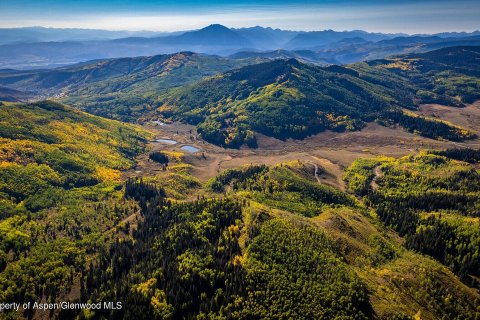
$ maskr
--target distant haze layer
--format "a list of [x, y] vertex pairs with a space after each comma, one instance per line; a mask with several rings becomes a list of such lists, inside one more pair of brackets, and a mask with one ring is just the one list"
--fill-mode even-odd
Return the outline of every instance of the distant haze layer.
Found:
[[444, 1], [401, 1], [397, 0], [383, 1], [371, 0], [358, 2], [345, 0], [335, 1], [330, 0], [318, 1], [297, 0], [291, 1], [258, 1], [246, 0], [224, 1], [166, 1], [92, 0], [82, 1], [25, 0], [21, 1], [1, 1], [0, 27], [23, 27], [37, 25], [60, 28], [88, 28], [118, 30], [136, 30], [173, 31], [195, 29], [214, 23], [220, 23], [235, 28], [260, 25], [283, 29], [308, 31], [325, 29], [346, 30], [362, 29], [373, 32], [433, 33], [448, 31], [471, 31], [479, 28], [480, 3], [474, 0]]
[[360, 30], [346, 31], [323, 30], [310, 32], [275, 29], [262, 27], [230, 28], [220, 24], [213, 24], [198, 30], [168, 33], [150, 32], [109, 31], [96, 29], [60, 29], [36, 27], [24, 28], [8, 28], [0, 29], [0, 69], [9, 68], [19, 69], [50, 68], [92, 60], [124, 57], [147, 56], [189, 51], [203, 54], [216, 55], [238, 59], [250, 58], [277, 59], [293, 58], [306, 62], [323, 65], [334, 64], [342, 64], [375, 59], [397, 54], [426, 51], [446, 47], [472, 45], [480, 45], [480, 32], [455, 32], [410, 36], [400, 33], [373, 33]]

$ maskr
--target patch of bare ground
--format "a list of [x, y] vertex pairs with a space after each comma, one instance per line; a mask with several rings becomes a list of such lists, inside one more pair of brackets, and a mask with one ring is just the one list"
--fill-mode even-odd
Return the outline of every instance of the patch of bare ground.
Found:
[[445, 120], [458, 125], [479, 133], [480, 127], [480, 100], [463, 108], [450, 107], [436, 104], [430, 104], [422, 105], [417, 113], [426, 116], [437, 118], [443, 120]]
[[[441, 120], [447, 121], [455, 125], [468, 129], [476, 134], [480, 137], [480, 100], [461, 108], [451, 107], [435, 104], [430, 104], [422, 105], [416, 113], [423, 116], [435, 118]], [[480, 148], [480, 138], [469, 140], [460, 143], [449, 143], [458, 146], [473, 147]]]
[[442, 143], [438, 141], [421, 137], [407, 132], [401, 128], [388, 128], [375, 123], [369, 123], [366, 127], [359, 131], [336, 132], [326, 131], [306, 138], [302, 140], [297, 140], [289, 139], [285, 141], [259, 135], [258, 143], [259, 149], [266, 150], [276, 150], [289, 151], [306, 150], [328, 148], [336, 149], [341, 148], [356, 152], [368, 149], [375, 150], [380, 148], [384, 149], [388, 152], [401, 153], [406, 153], [397, 149], [403, 149], [405, 150], [438, 145]]

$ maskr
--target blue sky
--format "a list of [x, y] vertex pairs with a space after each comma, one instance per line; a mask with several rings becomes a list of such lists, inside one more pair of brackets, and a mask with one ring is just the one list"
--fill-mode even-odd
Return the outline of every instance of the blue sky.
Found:
[[471, 31], [480, 29], [480, 0], [438, 1], [398, 1], [390, 0], [378, 1], [372, 0], [362, 1], [334, 0], [314, 1], [303, 0], [289, 1], [236, 0], [232, 1], [204, 0], [175, 1], [129, 0], [0, 0], [0, 27], [13, 27], [32, 26], [93, 28], [115, 30], [143, 30], [166, 31], [187, 30], [200, 28], [212, 23], [220, 23], [230, 27], [245, 27], [258, 25], [293, 30], [322, 30], [326, 29], [343, 30], [362, 29], [368, 31], [418, 33], [433, 33], [447, 31]]

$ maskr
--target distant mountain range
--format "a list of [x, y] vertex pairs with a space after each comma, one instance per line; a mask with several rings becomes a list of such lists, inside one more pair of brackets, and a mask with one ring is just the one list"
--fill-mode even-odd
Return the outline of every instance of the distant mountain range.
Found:
[[443, 48], [461, 46], [480, 46], [480, 35], [471, 35], [463, 37], [454, 37], [444, 38], [437, 36], [422, 36], [398, 37], [376, 41], [368, 41], [359, 37], [349, 38], [345, 38], [339, 41], [316, 46], [308, 49], [280, 50], [261, 51], [257, 50], [245, 51], [239, 51], [229, 56], [233, 58], [265, 58], [272, 59], [293, 58], [305, 62], [323, 65], [332, 64], [346, 64], [383, 58], [398, 55], [412, 53], [420, 53]]
[[349, 39], [353, 38], [362, 39], [366, 41], [374, 41], [372, 42], [393, 38], [397, 36], [403, 36], [402, 34], [398, 34], [394, 35], [390, 34], [374, 33], [370, 33], [363, 31], [349, 31], [339, 32], [331, 30], [326, 30], [324, 31], [319, 31], [302, 33], [297, 35], [284, 46], [288, 49], [307, 49], [326, 45], [340, 41], [345, 39]]
[[186, 51], [225, 56], [248, 52], [249, 57], [268, 55], [270, 59], [277, 54], [295, 57], [302, 61], [320, 64], [339, 63], [350, 63], [363, 60], [382, 58], [388, 55], [427, 51], [444, 47], [463, 45], [476, 45], [480, 43], [480, 32], [464, 33], [444, 33], [433, 35], [416, 35], [372, 33], [359, 30], [349, 31], [339, 31], [329, 30], [308, 32], [284, 30], [260, 27], [232, 29], [218, 24], [214, 24], [199, 30], [172, 33], [115, 31], [75, 29], [57, 29], [36, 27], [26, 28], [0, 29], [0, 68], [32, 69], [61, 66], [90, 60], [123, 57], [148, 56]]
[[0, 86], [0, 101], [13, 102], [15, 102], [24, 101], [34, 97], [33, 95], [26, 92]]
[[12, 28], [0, 28], [0, 45], [9, 44], [44, 42], [57, 41], [55, 42], [73, 41], [109, 40], [128, 37], [154, 37], [178, 34], [184, 33], [182, 32], [168, 33], [164, 32], [142, 31], [115, 31], [96, 29], [64, 28], [49, 28], [36, 26], [34, 27]]

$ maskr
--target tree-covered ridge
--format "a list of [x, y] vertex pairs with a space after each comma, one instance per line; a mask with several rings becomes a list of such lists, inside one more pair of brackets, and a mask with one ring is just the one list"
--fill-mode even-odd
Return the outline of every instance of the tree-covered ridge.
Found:
[[474, 164], [480, 162], [480, 149], [464, 148], [460, 149], [449, 149], [438, 151], [433, 151], [433, 153], [445, 156], [448, 158], [462, 161]]
[[[473, 47], [472, 51], [460, 51], [458, 59], [450, 59], [448, 64], [442, 64], [443, 69], [430, 62], [430, 56], [407, 57], [343, 66], [320, 67], [301, 63], [296, 60], [278, 60], [247, 66], [204, 79], [194, 84], [174, 89], [158, 98], [158, 113], [167, 118], [184, 121], [197, 125], [197, 130], [205, 140], [222, 146], [237, 147], [246, 144], [252, 147], [256, 146], [254, 131], [281, 139], [292, 138], [302, 138], [328, 129], [337, 131], [361, 129], [367, 122], [377, 121], [386, 125], [398, 124], [413, 132], [435, 139], [461, 140], [473, 137], [472, 133], [444, 122], [417, 116], [402, 111], [402, 108], [415, 109], [420, 102], [436, 102], [462, 106], [462, 102], [472, 102], [478, 87], [478, 72], [472, 61], [478, 53], [478, 47]], [[430, 72], [423, 72], [409, 65], [413, 63], [425, 63], [427, 69], [431, 66]], [[459, 48], [450, 48], [448, 54], [455, 57]], [[434, 51], [431, 56], [439, 56]]]
[[[372, 159], [355, 161], [346, 173], [349, 191], [363, 196], [374, 207], [383, 222], [391, 226], [406, 238], [406, 246], [431, 256], [448, 266], [468, 284], [477, 287], [480, 267], [480, 229], [478, 224], [480, 209], [480, 173], [475, 166], [465, 162], [450, 159], [444, 156], [422, 151], [419, 155], [396, 159]], [[451, 150], [446, 154], [464, 154], [460, 150], [456, 153]]]
[[138, 210], [138, 206], [133, 200], [123, 199], [119, 191], [122, 187], [119, 171], [131, 168], [138, 153], [143, 152], [149, 133], [135, 126], [96, 117], [57, 103], [46, 101], [32, 104], [0, 104], [0, 301], [39, 301], [43, 299], [57, 299], [79, 285], [79, 278], [88, 256], [93, 254], [114, 235], [112, 231], [124, 218], [133, 214]]
[[387, 69], [404, 78], [409, 80], [415, 87], [415, 94], [421, 103], [439, 103], [454, 106], [464, 106], [464, 104], [471, 103], [480, 98], [480, 94], [478, 89], [480, 85], [480, 68], [478, 62], [480, 55], [480, 47], [470, 46], [472, 47], [457, 47], [445, 48], [425, 53], [413, 54], [392, 58], [377, 60], [366, 63], [376, 68]]
[[396, 110], [394, 111], [390, 111], [383, 113], [381, 117], [378, 121], [381, 124], [389, 126], [397, 124], [405, 128], [409, 132], [419, 134], [427, 138], [457, 141], [476, 138], [478, 136], [473, 132], [447, 121], [442, 121], [429, 117], [420, 116], [412, 112], [405, 110]]
[[[401, 247], [402, 242], [387, 229], [382, 227], [376, 217], [367, 210], [348, 202], [338, 206], [322, 206], [320, 202], [330, 203], [328, 199], [318, 199], [318, 209], [312, 217], [304, 217], [301, 204], [308, 201], [308, 195], [315, 190], [311, 176], [314, 172], [306, 163], [294, 162], [271, 167], [257, 166], [226, 170], [206, 184], [207, 190], [226, 193], [222, 198], [202, 198], [189, 202], [168, 201], [161, 195], [165, 192], [148, 183], [129, 180], [124, 196], [138, 199], [143, 219], [129, 237], [116, 242], [110, 249], [103, 252], [96, 263], [92, 263], [85, 275], [84, 298], [125, 302], [122, 310], [88, 312], [83, 315], [95, 318], [142, 319], [281, 319], [285, 318], [306, 319], [409, 319], [416, 315], [424, 319], [475, 319], [480, 296], [463, 284], [441, 264]], [[271, 204], [258, 195], [263, 193], [266, 200], [270, 197], [269, 185], [280, 185], [298, 194], [297, 198], [283, 198], [285, 205]], [[252, 191], [256, 181], [263, 186]]]
[[[119, 318], [171, 319], [192, 318], [218, 318], [239, 319], [292, 317], [299, 318], [327, 318], [362, 319], [367, 318], [371, 312], [365, 290], [361, 282], [334, 251], [335, 246], [326, 234], [306, 221], [271, 216], [267, 213], [252, 211], [245, 200], [228, 198], [222, 200], [202, 199], [189, 203], [171, 203], [150, 193], [146, 187], [138, 184], [138, 194], [151, 194], [143, 198], [142, 212], [144, 219], [135, 232], [131, 241], [118, 243], [102, 256], [100, 264], [92, 268], [87, 277], [86, 296], [126, 301], [126, 308], [120, 311], [96, 313], [96, 317], [103, 316]], [[132, 266], [131, 261], [140, 262]]]
[[255, 146], [253, 131], [259, 132], [280, 138], [301, 138], [327, 129], [340, 130], [361, 128], [364, 122], [375, 118], [374, 114], [387, 109], [394, 102], [380, 86], [370, 85], [345, 68], [333, 69], [323, 68], [302, 64], [295, 60], [278, 60], [249, 66], [201, 81], [197, 84], [175, 90], [161, 101], [162, 106], [158, 110], [163, 116], [198, 124], [198, 131], [206, 140], [216, 144], [237, 147], [244, 143]]
[[248, 199], [253, 199], [258, 202], [266, 204], [271, 207], [286, 210], [297, 213], [304, 216], [311, 217], [316, 216], [327, 207], [354, 206], [354, 201], [345, 194], [334, 188], [324, 185], [319, 184], [315, 178], [315, 167], [311, 165], [309, 166], [298, 161], [287, 163], [283, 163], [279, 165], [270, 167], [264, 166], [250, 166], [240, 169], [230, 169], [226, 170], [213, 179], [208, 182], [209, 187], [216, 192], [225, 191], [226, 187], [230, 186], [232, 191]]

